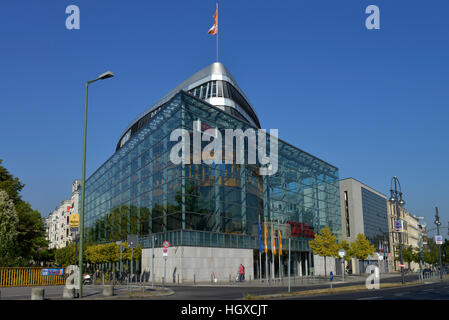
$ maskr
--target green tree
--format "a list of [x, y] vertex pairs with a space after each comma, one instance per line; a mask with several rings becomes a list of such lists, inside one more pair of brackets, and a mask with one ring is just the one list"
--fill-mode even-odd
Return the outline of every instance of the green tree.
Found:
[[6, 191], [9, 197], [9, 199], [13, 201], [13, 203], [17, 203], [21, 201], [20, 192], [23, 188], [25, 185], [21, 183], [19, 179], [18, 178], [13, 176], [6, 168], [1, 165], [3, 161], [4, 160], [0, 159], [0, 189]]
[[329, 226], [324, 227], [319, 234], [315, 234], [314, 240], [308, 242], [309, 246], [315, 254], [324, 257], [325, 274], [327, 274], [326, 265], [326, 257], [338, 257], [338, 253], [339, 247], [336, 236], [330, 230]]
[[17, 240], [13, 249], [9, 254], [15, 259], [14, 264], [16, 266], [25, 266], [30, 264], [30, 261], [36, 261], [39, 257], [38, 249], [49, 246], [45, 238], [45, 230], [43, 220], [39, 212], [33, 209], [29, 203], [22, 200], [20, 193], [25, 185], [20, 182], [19, 178], [13, 176], [6, 168], [1, 165], [2, 161], [0, 158], [0, 188], [6, 192], [13, 203], [18, 217], [17, 233]]
[[375, 246], [371, 244], [364, 234], [358, 234], [355, 241], [351, 243], [351, 251], [353, 255], [354, 256], [359, 259], [363, 261], [367, 259], [368, 256], [373, 254], [376, 250]]
[[74, 265], [75, 263], [75, 243], [71, 243], [67, 246], [62, 248], [56, 249], [54, 254], [57, 266], [63, 266], [61, 267], [65, 268], [70, 265]]
[[343, 249], [346, 251], [344, 259], [346, 260], [344, 261], [350, 261], [353, 255], [350, 244], [345, 240], [343, 240], [339, 242], [338, 246], [338, 250]]
[[10, 266], [14, 261], [14, 256], [11, 255], [14, 251], [14, 246], [17, 245], [17, 237], [18, 233], [17, 230], [19, 219], [17, 214], [15, 208], [13, 201], [8, 196], [7, 192], [0, 190], [0, 266]]
[[[411, 267], [411, 262], [419, 262], [419, 256], [416, 252], [412, 246], [404, 246], [402, 252], [403, 257], [403, 261], [408, 263], [408, 268], [410, 271]], [[396, 257], [396, 260], [399, 260], [399, 257]]]
[[434, 264], [439, 264], [439, 254], [438, 247], [435, 242], [434, 239], [429, 237], [427, 246], [424, 247], [424, 261], [429, 264], [436, 265]]

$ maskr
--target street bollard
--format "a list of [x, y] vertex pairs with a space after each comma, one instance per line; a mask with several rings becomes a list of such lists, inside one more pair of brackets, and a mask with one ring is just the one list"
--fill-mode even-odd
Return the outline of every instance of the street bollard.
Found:
[[42, 288], [32, 288], [31, 295], [31, 300], [44, 300], [44, 298], [45, 290]]
[[196, 283], [196, 276], [194, 273], [193, 278], [193, 282], [195, 286]]
[[231, 275], [229, 275], [229, 281], [231, 284]]
[[179, 273], [177, 276], [177, 282], [179, 286]]
[[69, 299], [75, 298], [75, 288], [70, 288], [70, 289], [66, 287], [64, 287], [63, 292], [63, 298], [71, 298]]
[[104, 285], [103, 288], [103, 296], [113, 296], [114, 294], [114, 286], [112, 285]]

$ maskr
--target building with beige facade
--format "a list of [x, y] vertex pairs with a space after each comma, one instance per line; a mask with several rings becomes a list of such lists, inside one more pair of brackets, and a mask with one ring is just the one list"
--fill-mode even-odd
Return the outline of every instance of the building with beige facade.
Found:
[[[425, 234], [425, 226], [422, 217], [418, 217], [409, 212], [404, 208], [399, 207], [400, 218], [403, 222], [402, 242], [403, 248], [410, 247], [410, 246], [416, 250], [419, 250], [421, 237]], [[388, 210], [388, 219], [390, 239], [390, 251], [393, 263], [393, 271], [401, 271], [399, 266], [400, 262], [397, 260], [399, 256], [399, 233], [394, 230], [394, 222], [398, 219], [397, 215], [396, 206], [388, 200], [387, 204]], [[413, 262], [408, 263], [404, 262], [405, 266], [413, 271], [417, 271], [419, 268], [419, 263]]]

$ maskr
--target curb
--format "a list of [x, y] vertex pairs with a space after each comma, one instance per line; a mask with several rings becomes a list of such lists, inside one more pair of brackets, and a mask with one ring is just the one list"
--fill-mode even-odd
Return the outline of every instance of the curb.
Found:
[[[244, 300], [249, 300], [272, 299], [292, 297], [303, 297], [320, 295], [327, 296], [337, 293], [349, 293], [361, 291], [370, 291], [366, 287], [362, 287], [362, 285], [355, 285], [353, 286], [347, 286], [330, 289], [331, 288], [323, 289], [315, 289], [309, 290], [299, 291], [288, 293], [289, 292], [275, 294], [263, 295], [256, 295], [249, 298], [244, 298]], [[431, 283], [425, 283], [411, 282], [403, 285], [396, 283], [388, 283], [380, 284], [381, 286], [379, 290], [391, 289], [403, 287], [408, 286], [416, 286], [425, 285]]]

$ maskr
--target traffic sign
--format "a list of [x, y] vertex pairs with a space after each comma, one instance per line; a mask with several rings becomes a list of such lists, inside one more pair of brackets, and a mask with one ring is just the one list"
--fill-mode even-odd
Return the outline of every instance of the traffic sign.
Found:
[[378, 260], [381, 261], [383, 260], [383, 255], [379, 253], [377, 253], [378, 255]]
[[330, 281], [333, 281], [333, 273], [331, 270], [330, 275]]
[[345, 256], [346, 252], [344, 249], [340, 249], [338, 252], [338, 255], [342, 258]]
[[168, 251], [167, 247], [166, 249], [165, 247], [163, 250], [163, 253], [167, 253]]
[[129, 234], [127, 237], [127, 240], [128, 248], [135, 249], [133, 248], [137, 248], [137, 235], [133, 235]]
[[435, 241], [437, 245], [441, 245], [443, 242], [442, 236], [440, 235], [436, 235], [435, 237]]
[[163, 243], [163, 247], [166, 248], [168, 248], [170, 245], [169, 241], [164, 241]]

